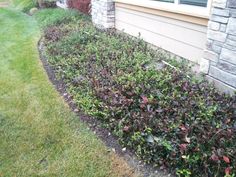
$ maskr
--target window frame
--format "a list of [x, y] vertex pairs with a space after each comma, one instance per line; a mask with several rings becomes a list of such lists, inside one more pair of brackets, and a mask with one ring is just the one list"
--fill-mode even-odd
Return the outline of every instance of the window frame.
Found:
[[200, 7], [209, 9], [211, 6], [212, 0], [207, 0], [207, 6], [206, 7], [193, 5], [185, 4], [180, 3], [180, 0], [173, 0], [174, 2], [174, 4], [179, 5], [188, 5], [189, 6]]
[[191, 5], [187, 4], [182, 4], [181, 5], [180, 0], [174, 0], [174, 1], [173, 5], [174, 4], [177, 6], [182, 6], [188, 8], [193, 8], [194, 7], [197, 11], [197, 8], [201, 9], [205, 9], [206, 14], [207, 12], [207, 14], [209, 18], [210, 14], [212, 3], [213, 0], [207, 0], [207, 6], [206, 7], [200, 6]]
[[166, 2], [159, 0], [148, 0], [151, 1], [157, 2], [164, 3], [172, 4], [180, 6], [186, 6], [190, 8], [193, 7], [205, 8], [210, 14], [211, 4], [212, 6], [212, 0], [207, 0], [207, 6], [206, 7], [202, 6], [198, 6], [194, 5], [184, 4], [180, 3], [180, 0], [173, 0], [173, 4], [172, 2]]

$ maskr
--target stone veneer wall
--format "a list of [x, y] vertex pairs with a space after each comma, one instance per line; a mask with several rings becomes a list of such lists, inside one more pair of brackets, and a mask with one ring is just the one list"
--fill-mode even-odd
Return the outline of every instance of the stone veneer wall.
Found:
[[91, 10], [92, 20], [96, 27], [97, 26], [98, 28], [105, 29], [110, 28], [114, 28], [115, 26], [115, 4], [113, 0], [91, 0]]
[[204, 52], [204, 57], [201, 61], [200, 66], [200, 70], [206, 74], [208, 79], [214, 82], [217, 87], [221, 90], [225, 91], [232, 94], [236, 89], [236, 0], [213, 0], [212, 8], [211, 13], [210, 19], [208, 24], [207, 41], [206, 49]]

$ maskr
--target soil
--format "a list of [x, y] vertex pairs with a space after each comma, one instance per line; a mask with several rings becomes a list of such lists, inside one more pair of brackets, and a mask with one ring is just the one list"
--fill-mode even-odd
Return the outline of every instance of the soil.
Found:
[[64, 99], [71, 109], [78, 117], [82, 122], [86, 123], [90, 130], [94, 132], [106, 145], [109, 149], [121, 157], [125, 159], [125, 160], [132, 169], [134, 169], [136, 174], [139, 174], [144, 177], [169, 177], [174, 176], [166, 171], [168, 170], [162, 170], [159, 168], [155, 168], [150, 165], [145, 164], [141, 161], [135, 156], [134, 152], [128, 149], [124, 149], [118, 142], [118, 139], [110, 133], [107, 129], [103, 127], [101, 122], [95, 118], [87, 115], [80, 111], [79, 110], [73, 100], [72, 96], [67, 93], [65, 84], [62, 80], [58, 80], [55, 75], [55, 73], [53, 69], [49, 64], [47, 60], [47, 58], [45, 54], [45, 49], [44, 45], [43, 38], [41, 38], [38, 44], [38, 48], [41, 62], [42, 62], [43, 66], [47, 73], [49, 79], [52, 83], [56, 89]]

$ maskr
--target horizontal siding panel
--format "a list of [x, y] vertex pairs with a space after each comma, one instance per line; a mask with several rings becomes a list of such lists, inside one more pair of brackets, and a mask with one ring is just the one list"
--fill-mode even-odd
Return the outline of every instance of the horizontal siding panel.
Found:
[[[170, 38], [174, 40], [180, 41], [184, 43], [188, 44], [200, 49], [204, 49], [205, 47], [205, 42], [203, 42], [206, 38], [206, 33], [197, 31], [195, 29], [191, 29], [187, 27], [180, 26], [181, 21], [173, 20], [170, 22], [167, 17], [163, 19], [157, 18], [155, 19], [151, 17], [150, 18], [142, 15], [144, 14], [138, 12], [138, 14], [131, 10], [122, 10], [118, 9], [116, 9], [116, 18], [118, 21], [122, 21], [125, 23], [136, 26], [137, 28], [141, 28], [148, 31]], [[193, 28], [196, 26], [195, 24]]]
[[204, 33], [208, 32], [207, 31], [207, 27], [205, 26], [192, 23], [184, 21], [178, 20], [163, 16], [151, 14], [150, 13], [142, 12], [134, 10], [121, 7], [120, 8], [117, 4], [116, 6], [116, 10], [117, 12], [121, 11], [134, 14], [138, 16], [144, 16], [144, 17], [152, 19], [156, 21], [161, 21], [167, 23], [168, 23], [190, 29], [194, 30]]
[[138, 37], [140, 32], [141, 34], [141, 38], [148, 42], [157, 46], [173, 53], [177, 55], [187, 59], [195, 63], [199, 63], [199, 60], [202, 58], [203, 54], [203, 50], [189, 45], [166, 37], [152, 32], [147, 30], [143, 29], [137, 27], [118, 20], [116, 20], [116, 27], [118, 30], [122, 30], [127, 33], [134, 36]]
[[205, 48], [207, 27], [200, 25], [190, 23], [168, 18], [150, 14], [140, 12], [133, 10], [123, 8], [119, 7], [116, 7], [116, 28], [119, 30], [123, 30], [127, 33], [134, 36], [138, 36], [140, 32], [142, 38], [146, 41], [157, 46], [162, 48], [175, 54], [190, 60], [191, 61], [197, 63], [202, 58], [203, 54], [203, 49]]

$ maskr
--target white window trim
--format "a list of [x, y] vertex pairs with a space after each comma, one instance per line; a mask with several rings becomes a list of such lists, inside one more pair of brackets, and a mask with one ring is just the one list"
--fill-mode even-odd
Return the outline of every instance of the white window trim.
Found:
[[169, 12], [182, 14], [197, 17], [204, 18], [208, 19], [210, 15], [211, 6], [212, 4], [212, 0], [208, 0], [207, 7], [203, 7], [190, 5], [182, 4], [179, 3], [179, 0], [174, 0], [174, 3], [165, 2], [149, 0], [113, 0], [116, 2], [133, 5], [135, 5], [148, 8], [155, 9], [163, 11], [167, 11]]

